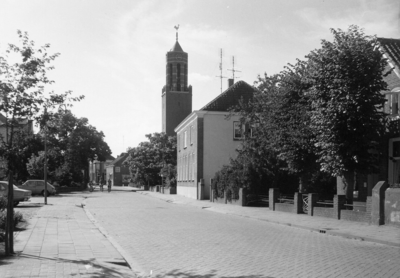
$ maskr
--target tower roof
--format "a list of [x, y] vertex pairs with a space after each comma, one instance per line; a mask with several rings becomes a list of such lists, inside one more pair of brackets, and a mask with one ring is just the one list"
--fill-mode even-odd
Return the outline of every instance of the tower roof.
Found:
[[180, 45], [178, 41], [176, 41], [172, 49], [171, 48], [171, 52], [184, 52]]

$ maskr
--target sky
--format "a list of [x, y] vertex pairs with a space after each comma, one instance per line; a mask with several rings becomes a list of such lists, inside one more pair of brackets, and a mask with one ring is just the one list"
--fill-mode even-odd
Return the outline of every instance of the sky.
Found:
[[[51, 44], [50, 53], [61, 53], [54, 63], [55, 69], [48, 75], [56, 82], [51, 89], [60, 94], [71, 89], [75, 96], [84, 95], [85, 99], [71, 107], [75, 116], [88, 118], [90, 124], [102, 131], [114, 157], [132, 147], [136, 147], [140, 142], [146, 141], [145, 134], [161, 132], [161, 92], [165, 82], [166, 53], [174, 46], [176, 34], [174, 27], [179, 24], [179, 43], [189, 57], [188, 82], [193, 88], [193, 110], [198, 110], [221, 93], [220, 52], [222, 48], [222, 76], [232, 77], [232, 56], [235, 60], [235, 80], [242, 80], [252, 85], [259, 75], [279, 73], [287, 63], [293, 63], [319, 47], [322, 39], [332, 40], [330, 28], [346, 30], [352, 24], [362, 27], [366, 34], [380, 37], [400, 39], [400, 0], [298, 0], [294, 1], [252, 0], [49, 0], [0, 0], [0, 56], [4, 53], [7, 43], [17, 43], [17, 30], [26, 31], [38, 47], [47, 43]], [[222, 90], [227, 90], [227, 79], [222, 79]]]

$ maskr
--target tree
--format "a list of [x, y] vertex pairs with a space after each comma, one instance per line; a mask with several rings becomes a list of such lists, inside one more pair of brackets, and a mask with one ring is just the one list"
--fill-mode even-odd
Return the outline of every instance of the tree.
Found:
[[84, 96], [76, 97], [71, 97], [71, 92], [69, 91], [62, 94], [56, 94], [52, 91], [45, 93], [45, 87], [55, 82], [48, 78], [47, 72], [55, 68], [51, 64], [59, 54], [55, 54], [49, 55], [47, 52], [50, 45], [48, 44], [36, 49], [33, 41], [29, 39], [28, 34], [18, 31], [18, 35], [20, 40], [20, 45], [9, 44], [4, 56], [0, 56], [0, 95], [1, 99], [0, 108], [0, 113], [4, 114], [6, 121], [6, 130], [5, 135], [0, 137], [1, 142], [0, 147], [0, 156], [4, 158], [7, 162], [7, 167], [9, 174], [7, 221], [6, 238], [5, 243], [7, 255], [13, 253], [13, 226], [12, 221], [13, 209], [12, 205], [13, 195], [13, 173], [17, 170], [19, 158], [23, 155], [23, 150], [20, 145], [16, 143], [17, 133], [21, 134], [21, 128], [20, 121], [26, 119], [31, 120], [35, 120], [43, 127], [47, 119], [48, 115], [42, 113], [44, 109], [53, 109], [60, 105], [71, 106], [70, 101], [80, 101]]
[[31, 158], [28, 160], [27, 167], [26, 167], [29, 174], [32, 178], [41, 179], [43, 179], [44, 171], [44, 165], [45, 155], [44, 151], [41, 151], [37, 154], [39, 155], [32, 154]]
[[50, 176], [61, 184], [69, 184], [72, 182], [83, 182], [82, 170], [88, 171], [88, 159], [93, 159], [96, 154], [99, 160], [104, 161], [111, 155], [111, 151], [108, 145], [104, 140], [104, 133], [97, 130], [94, 126], [90, 125], [87, 118], [78, 118], [72, 114], [71, 110], [59, 109], [52, 117], [49, 121], [47, 131], [48, 135], [49, 155], [49, 164]]
[[334, 37], [333, 43], [322, 39], [322, 48], [313, 51], [307, 56], [309, 65], [312, 69], [310, 79], [312, 86], [309, 93], [312, 107], [311, 116], [311, 128], [315, 136], [314, 142], [318, 161], [321, 165], [321, 170], [332, 175], [341, 176], [343, 180], [343, 188], [338, 188], [338, 194], [345, 192], [348, 200], [352, 202], [353, 194], [354, 172], [363, 173], [376, 172], [377, 164], [376, 157], [370, 150], [375, 148], [385, 132], [386, 126], [386, 116], [383, 111], [385, 99], [381, 92], [387, 89], [387, 85], [383, 79], [387, 63], [377, 46], [377, 38], [373, 36], [367, 36], [359, 27], [352, 25], [347, 31], [331, 29]]
[[[319, 166], [316, 162], [316, 156], [313, 151], [314, 147], [312, 143], [313, 134], [309, 126], [310, 120], [309, 112], [311, 108], [308, 99], [307, 92], [311, 85], [308, 79], [308, 67], [306, 62], [298, 60], [295, 65], [288, 64], [283, 71], [276, 75], [259, 77], [255, 84], [258, 89], [250, 103], [242, 103], [234, 112], [239, 112], [243, 123], [252, 128], [252, 134], [246, 135], [237, 159], [248, 165], [261, 176], [269, 176], [268, 180], [272, 183], [271, 186], [276, 186], [283, 173], [299, 177], [299, 191], [304, 192], [315, 174], [319, 171]], [[258, 183], [251, 181], [252, 186]]]
[[167, 173], [168, 184], [169, 183], [173, 184], [176, 179], [176, 162], [177, 164], [176, 136], [169, 136], [164, 133], [155, 133], [146, 135], [149, 141], [141, 142], [138, 147], [128, 149], [129, 155], [124, 164], [128, 166], [135, 182], [147, 185], [150, 184], [158, 184], [161, 178], [159, 174]]

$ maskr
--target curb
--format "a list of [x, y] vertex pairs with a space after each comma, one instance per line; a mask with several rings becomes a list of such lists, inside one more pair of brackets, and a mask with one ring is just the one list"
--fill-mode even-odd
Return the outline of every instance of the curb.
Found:
[[[211, 211], [224, 214], [231, 215], [258, 220], [280, 225], [292, 227], [319, 233], [332, 236], [336, 236], [348, 239], [361, 241], [375, 243], [385, 245], [396, 248], [400, 248], [400, 241], [399, 243], [382, 240], [374, 238], [360, 236], [347, 233], [322, 229], [315, 228], [286, 222], [281, 222], [268, 219], [239, 214], [237, 213], [228, 212], [218, 209], [209, 208], [208, 210]], [[159, 198], [152, 194], [140, 193], [141, 194], [151, 196], [158, 199], [166, 201], [164, 198]], [[190, 206], [197, 207], [189, 202], [182, 202], [181, 204], [192, 205]], [[170, 202], [173, 203], [175, 202]], [[399, 233], [400, 235], [400, 230]]]
[[81, 205], [86, 214], [89, 219], [99, 230], [122, 256], [129, 266], [134, 275], [138, 276], [136, 277], [141, 277], [145, 276], [145, 272], [144, 271], [136, 262], [119, 244], [114, 238], [110, 236], [107, 232], [99, 223], [90, 212], [86, 207], [86, 198], [82, 201]]

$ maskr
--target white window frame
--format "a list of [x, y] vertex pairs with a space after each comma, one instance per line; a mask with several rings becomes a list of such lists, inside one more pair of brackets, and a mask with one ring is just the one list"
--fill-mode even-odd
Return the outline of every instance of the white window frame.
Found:
[[[233, 139], [242, 139], [243, 137], [243, 128], [240, 121], [233, 121]], [[240, 133], [240, 137], [238, 136], [237, 135], [237, 131], [241, 132]]]
[[196, 169], [195, 167], [196, 163], [195, 154], [193, 151], [192, 156], [192, 181], [196, 180], [195, 179], [195, 171]]
[[184, 148], [187, 148], [187, 131], [184, 131]]
[[190, 127], [190, 145], [193, 145], [193, 140], [194, 134], [193, 130], [194, 132], [194, 128], [192, 124]]

